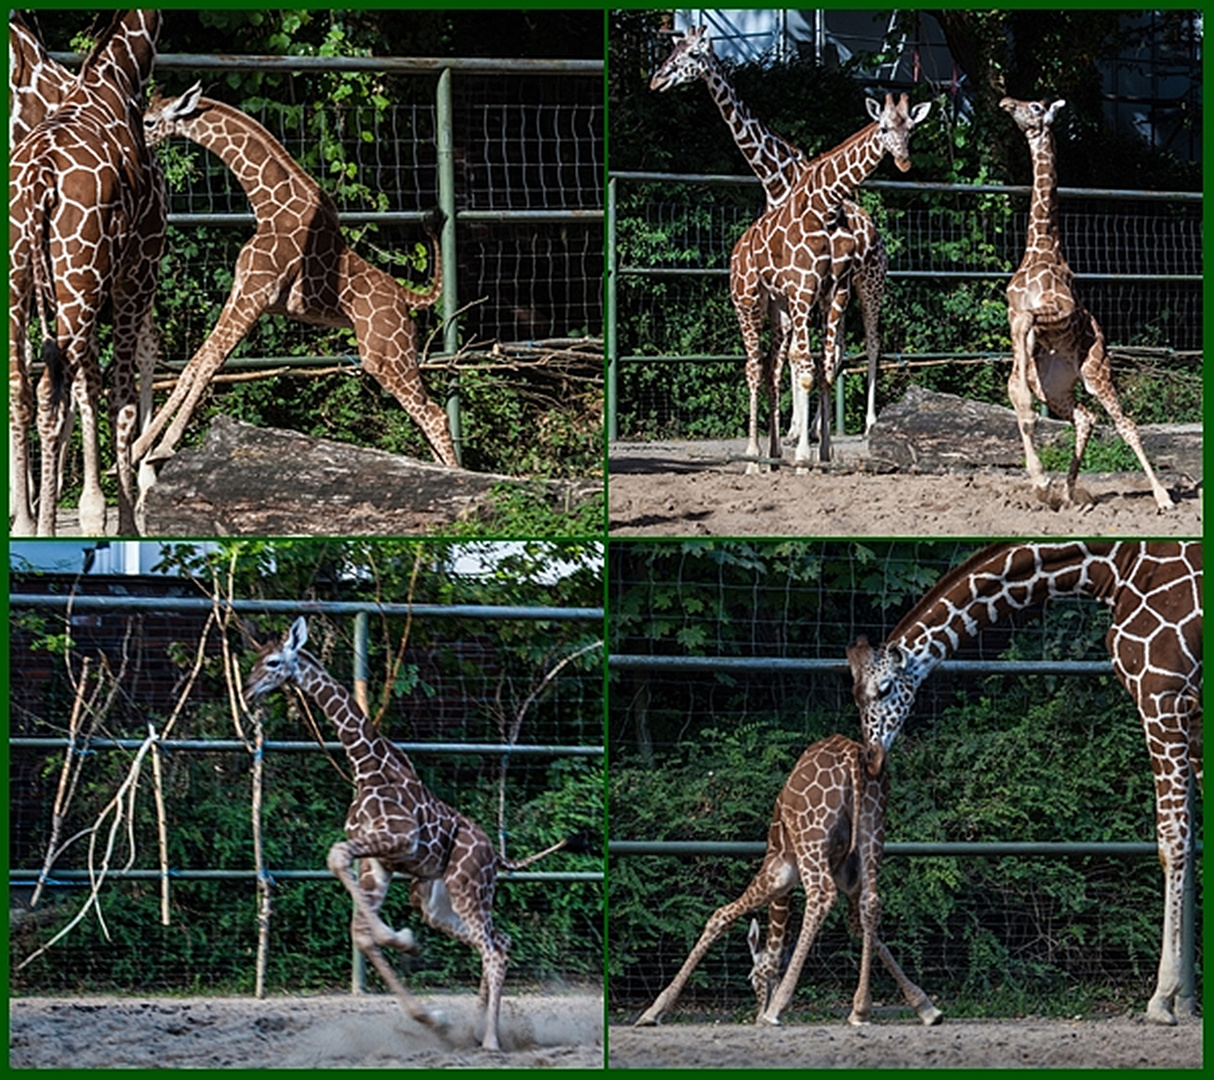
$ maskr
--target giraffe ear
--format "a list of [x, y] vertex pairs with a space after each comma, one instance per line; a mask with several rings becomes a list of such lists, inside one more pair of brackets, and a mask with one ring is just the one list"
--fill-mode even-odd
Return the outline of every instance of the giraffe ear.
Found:
[[874, 99], [865, 97], [865, 103], [867, 112], [874, 121], [879, 121], [881, 116], [882, 107], [878, 101]]
[[196, 110], [202, 94], [202, 85], [200, 81], [194, 84], [180, 96], [172, 107], [171, 113], [174, 118], [180, 118], [188, 115]]
[[748, 932], [747, 941], [753, 960], [757, 961], [760, 955], [761, 929], [757, 919], [752, 918]]
[[1064, 99], [1060, 99], [1053, 102], [1048, 106], [1043, 122], [1047, 126], [1052, 123], [1056, 115], [1061, 109], [1065, 107], [1066, 103]]
[[905, 650], [896, 644], [892, 644], [886, 647], [886, 652], [894, 665], [899, 670], [904, 670], [907, 666], [908, 659]]
[[926, 117], [930, 111], [931, 106], [931, 102], [924, 102], [914, 107], [910, 113], [910, 121], [912, 126], [921, 123]]
[[293, 622], [282, 651], [292, 654], [297, 654], [307, 642], [308, 636], [306, 617], [300, 616]]

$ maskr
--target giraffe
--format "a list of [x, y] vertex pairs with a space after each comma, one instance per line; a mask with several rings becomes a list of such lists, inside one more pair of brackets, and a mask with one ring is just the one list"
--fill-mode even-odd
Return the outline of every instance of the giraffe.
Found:
[[[759, 925], [752, 922], [748, 939], [754, 962], [750, 977], [759, 1007], [755, 1023], [776, 1025], [791, 999], [809, 949], [822, 922], [840, 892], [847, 898], [849, 927], [862, 941], [860, 976], [848, 1022], [856, 1026], [867, 1024], [871, 1016], [870, 967], [874, 949], [926, 1026], [938, 1023], [942, 1015], [922, 990], [908, 979], [876, 932], [881, 910], [876, 881], [883, 849], [888, 779], [884, 752], [870, 753], [868, 748], [839, 734], [811, 744], [801, 755], [775, 802], [763, 864], [740, 898], [715, 910], [680, 971], [636, 1022], [636, 1026], [652, 1026], [673, 1007], [686, 982], [709, 948], [740, 916], [769, 905], [769, 930], [765, 948], [759, 950]], [[793, 954], [781, 980], [780, 967], [792, 888], [800, 881], [806, 894], [805, 915]]]
[[1053, 596], [1086, 596], [1106, 603], [1113, 618], [1106, 640], [1115, 673], [1132, 698], [1141, 716], [1154, 774], [1157, 842], [1165, 880], [1164, 925], [1157, 985], [1147, 1008], [1148, 1021], [1175, 1025], [1174, 1005], [1179, 987], [1182, 885], [1191, 850], [1192, 831], [1188, 803], [1191, 772], [1199, 770], [1202, 634], [1202, 548], [1200, 542], [1144, 541], [1140, 542], [999, 544], [985, 548], [945, 575], [898, 623], [883, 644], [874, 650], [863, 637], [847, 652], [864, 729], [887, 751], [898, 734], [923, 680], [963, 643], [1016, 612], [1036, 610]]
[[[517, 871], [558, 850], [574, 848], [569, 838], [522, 860], [509, 861], [497, 853], [481, 826], [442, 801], [424, 786], [406, 755], [381, 734], [348, 693], [304, 647], [307, 641], [307, 621], [299, 616], [280, 642], [262, 649], [247, 679], [244, 693], [253, 702], [283, 686], [293, 685], [313, 699], [335, 726], [352, 770], [356, 791], [345, 821], [346, 840], [332, 845], [326, 863], [354, 900], [352, 934], [356, 947], [371, 961], [408, 1015], [429, 1028], [442, 1031], [442, 1019], [430, 1013], [408, 992], [381, 951], [381, 946], [417, 952], [413, 935], [408, 929], [392, 930], [378, 915], [394, 871], [411, 876], [410, 903], [429, 925], [478, 951], [482, 962], [480, 1003], [486, 1014], [483, 1049], [500, 1050], [498, 1019], [510, 940], [493, 926], [492, 910], [497, 874], [502, 870]], [[356, 880], [352, 860], [362, 860]]]
[[[760, 122], [737, 94], [706, 33], [706, 26], [689, 28], [651, 78], [650, 89], [664, 92], [702, 78], [744, 158], [763, 186], [768, 211], [785, 202], [796, 181], [811, 164], [806, 154]], [[887, 251], [869, 213], [853, 201], [844, 197], [838, 226], [832, 232], [832, 241], [838, 248], [836, 260], [855, 261], [850, 270], [855, 285], [864, 325], [867, 360], [866, 435], [876, 422], [876, 381], [880, 348], [879, 317], [888, 266]], [[773, 305], [773, 353], [787, 348], [787, 310], [781, 297]], [[795, 414], [787, 438], [798, 439], [803, 418]], [[834, 299], [825, 290], [820, 304], [825, 315]], [[782, 367], [782, 360], [773, 361], [776, 374]], [[761, 471], [755, 462], [746, 471]], [[842, 351], [842, 334], [838, 346]]]
[[[115, 13], [56, 110], [38, 123], [16, 147], [10, 159], [10, 495], [13, 533], [51, 535], [55, 531], [60, 462], [70, 428], [71, 406], [81, 415], [85, 472], [80, 504], [81, 531], [86, 535], [106, 533], [106, 504], [101, 488], [97, 419], [102, 387], [96, 332], [102, 307], [108, 299], [113, 311], [114, 349], [110, 411], [117, 460], [119, 533], [135, 533], [134, 486], [130, 447], [137, 421], [135, 374], [141, 372], [140, 391], [146, 404], [155, 345], [151, 311], [164, 236], [165, 196], [162, 172], [142, 139], [138, 103], [151, 72], [162, 18], [159, 11], [128, 11]], [[36, 407], [28, 369], [27, 322], [32, 304], [41, 323], [45, 369], [37, 388], [36, 414], [42, 458], [36, 522], [30, 498], [31, 460], [29, 434]]]
[[20, 12], [11, 11], [9, 17], [9, 143], [10, 151], [35, 127], [58, 107], [76, 84], [76, 76], [50, 57]]
[[221, 365], [263, 313], [283, 314], [312, 325], [355, 329], [363, 369], [395, 397], [421, 429], [435, 455], [450, 468], [459, 465], [447, 415], [425, 392], [417, 362], [416, 327], [410, 311], [434, 305], [441, 292], [441, 259], [436, 236], [443, 220], [427, 220], [424, 227], [435, 242], [433, 285], [427, 294], [404, 288], [392, 277], [363, 259], [345, 244], [334, 203], [263, 126], [233, 107], [202, 97], [199, 83], [181, 96], [167, 99], [154, 96], [144, 119], [146, 138], [154, 146], [175, 135], [187, 138], [216, 154], [234, 174], [247, 194], [257, 219], [257, 230], [238, 255], [232, 290], [210, 335], [190, 360], [166, 403], [160, 408], [134, 446], [135, 460], [157, 461], [172, 455], [200, 398]]
[[[910, 169], [909, 135], [930, 111], [930, 102], [909, 107], [906, 93], [896, 102], [888, 92], [883, 105], [866, 98], [866, 109], [874, 121], [840, 145], [812, 160], [782, 205], [766, 212], [737, 240], [730, 257], [730, 288], [747, 355], [746, 369], [750, 400], [747, 456], [759, 454], [757, 410], [759, 387], [766, 386], [773, 417], [769, 456], [777, 456], [778, 403], [761, 355], [759, 338], [764, 317], [773, 297], [783, 298], [789, 309], [789, 352], [793, 374], [794, 415], [808, 418], [808, 391], [816, 376], [819, 386], [820, 460], [829, 460], [829, 388], [834, 379], [839, 358], [837, 343], [840, 318], [850, 295], [853, 241], [838, 235], [837, 203], [874, 170], [887, 150], [901, 171]], [[818, 372], [809, 357], [809, 318], [825, 292], [831, 300], [826, 320], [824, 359]], [[801, 472], [810, 460], [807, 423], [801, 425], [794, 461]]]
[[[76, 76], [51, 58], [34, 32], [18, 11], [11, 11], [9, 17], [9, 153], [43, 120], [55, 110], [76, 84]], [[26, 487], [25, 505], [30, 505], [37, 492], [31, 490], [32, 475], [17, 476], [14, 463], [22, 452], [18, 445], [14, 430], [10, 424], [10, 518], [16, 518], [18, 511], [17, 485], [22, 484]], [[20, 363], [28, 370], [31, 360], [28, 338], [20, 343], [22, 351]], [[26, 521], [23, 527], [28, 531], [33, 529], [32, 521]]]
[[1076, 298], [1072, 271], [1063, 256], [1058, 218], [1057, 181], [1052, 123], [1066, 101], [1020, 101], [1004, 96], [999, 105], [1009, 113], [1028, 141], [1034, 174], [1025, 255], [1006, 288], [1014, 364], [1007, 384], [1024, 444], [1027, 468], [1035, 491], [1044, 501], [1051, 501], [1049, 482], [1032, 441], [1035, 427], [1034, 397], [1075, 426], [1075, 447], [1061, 504], [1074, 503], [1079, 466], [1095, 420], [1091, 411], [1075, 399], [1074, 388], [1080, 380], [1111, 417], [1121, 438], [1130, 446], [1144, 470], [1160, 513], [1175, 508], [1172, 499], [1152, 469], [1133, 421], [1123, 413], [1114, 385], [1103, 333], [1094, 316]]

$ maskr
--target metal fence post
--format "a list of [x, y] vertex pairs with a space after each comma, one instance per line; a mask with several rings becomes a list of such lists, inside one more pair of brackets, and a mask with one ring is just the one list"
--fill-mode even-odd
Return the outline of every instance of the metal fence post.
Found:
[[[355, 701], [365, 714], [369, 714], [368, 687], [368, 654], [369, 620], [367, 611], [359, 611], [354, 616], [354, 661], [353, 684]], [[366, 992], [366, 965], [363, 953], [351, 938], [352, 954], [351, 993], [358, 995]], [[357, 880], [358, 864], [356, 859], [354, 866]]]
[[608, 180], [605, 231], [606, 286], [605, 303], [604, 343], [607, 361], [605, 395], [607, 438], [610, 443], [618, 437], [617, 395], [618, 351], [616, 318], [617, 308], [616, 291], [617, 287], [616, 210], [617, 180], [613, 177]]
[[[453, 116], [450, 67], [445, 67], [440, 73], [436, 93], [436, 125], [439, 204], [446, 217], [441, 234], [443, 277], [442, 316], [444, 322], [443, 353], [452, 357], [458, 350], [458, 329], [455, 318], [459, 305], [458, 292], [453, 135]], [[462, 449], [458, 376], [452, 372], [447, 385], [446, 408], [458, 459], [462, 462]]]

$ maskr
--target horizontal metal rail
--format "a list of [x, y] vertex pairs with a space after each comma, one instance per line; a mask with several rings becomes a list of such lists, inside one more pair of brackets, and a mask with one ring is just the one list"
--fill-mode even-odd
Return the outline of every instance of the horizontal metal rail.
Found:
[[[847, 672], [850, 666], [845, 658], [718, 657], [654, 656], [639, 654], [612, 653], [607, 659], [610, 670], [640, 670], [684, 672], [743, 671], [774, 673]], [[1111, 660], [1075, 661], [1052, 660], [1034, 661], [974, 660], [945, 660], [938, 665], [941, 671], [970, 674], [1047, 674], [1100, 676], [1112, 673]]]
[[[444, 743], [392, 742], [396, 748], [408, 754], [423, 755], [428, 753], [502, 755], [546, 757], [596, 757], [605, 754], [605, 747], [589, 745], [508, 745], [493, 743]], [[108, 749], [139, 750], [147, 739], [125, 738], [100, 738], [69, 740], [64, 737], [45, 737], [21, 736], [8, 739], [8, 745], [13, 749], [61, 749], [71, 745], [89, 750]], [[174, 740], [156, 740], [155, 746], [167, 752], [247, 752], [250, 748], [238, 740], [212, 739]], [[268, 740], [261, 745], [265, 752], [299, 753], [343, 750], [341, 741], [282, 741]]]
[[[990, 280], [1000, 281], [1010, 278], [1015, 271], [991, 271], [969, 270], [954, 271], [936, 270], [906, 270], [888, 269], [885, 276], [890, 279]], [[730, 273], [729, 267], [705, 268], [650, 268], [635, 266], [622, 266], [617, 269], [621, 276], [643, 277], [656, 279], [690, 277], [708, 278], [712, 277], [727, 278]], [[1073, 276], [1075, 281], [1100, 282], [1199, 282], [1204, 279], [1202, 274], [1124, 274], [1075, 272]]]
[[[970, 857], [997, 856], [1082, 856], [1086, 855], [1139, 856], [1157, 855], [1158, 849], [1156, 843], [1143, 841], [969, 842], [931, 841], [917, 842], [891, 842], [884, 844], [884, 854], [913, 857], [948, 856]], [[717, 856], [762, 857], [767, 847], [763, 841], [626, 841], [612, 840], [607, 845], [608, 856]], [[1192, 849], [1197, 856], [1203, 854], [1203, 845], [1197, 842]]]
[[[169, 869], [166, 873], [156, 869], [107, 870], [106, 878], [115, 880], [158, 881], [166, 877], [171, 880], [182, 881], [232, 880], [237, 881], [258, 880], [258, 873], [254, 870]], [[520, 871], [516, 872], [504, 871], [498, 875], [498, 880], [561, 882], [602, 882], [603, 871]], [[73, 886], [90, 883], [98, 874], [85, 869], [53, 870], [44, 883], [49, 886]], [[266, 870], [265, 877], [272, 881], [336, 880], [330, 870], [303, 870]], [[10, 869], [9, 888], [32, 887], [39, 881], [41, 869]], [[395, 879], [408, 880], [408, 875], [393, 874]]]
[[[506, 223], [515, 222], [538, 223], [601, 222], [605, 213], [602, 209], [518, 210], [456, 210], [456, 221], [472, 223]], [[167, 214], [167, 224], [176, 226], [252, 227], [256, 225], [255, 215], [245, 212], [182, 212]], [[375, 224], [382, 225], [419, 224], [425, 216], [424, 211], [343, 211], [339, 213], [340, 224], [349, 225]]]
[[[239, 613], [260, 612], [264, 613], [349, 615], [362, 613], [421, 618], [472, 618], [518, 620], [603, 621], [604, 608], [576, 608], [470, 605], [408, 604], [361, 601], [237, 600], [218, 602], [218, 608]], [[77, 595], [73, 596], [14, 593], [9, 596], [9, 608], [42, 608], [79, 611], [120, 610], [184, 613], [209, 611], [216, 605], [207, 598], [190, 598]]]
[[[1032, 195], [1032, 185], [966, 184], [924, 181], [894, 181], [869, 179], [861, 183], [861, 187], [882, 190], [917, 192], [928, 191], [949, 194], [995, 194]], [[611, 171], [608, 178], [632, 182], [676, 183], [704, 184], [716, 186], [758, 186], [760, 181], [752, 175], [641, 172], [631, 171]], [[1204, 197], [1201, 192], [1092, 188], [1058, 187], [1056, 192], [1060, 197], [1118, 199], [1200, 203]]]
[[[163, 70], [204, 71], [227, 70], [271, 70], [293, 72], [330, 72], [341, 71], [404, 74], [440, 73], [445, 70], [466, 74], [555, 75], [601, 76], [604, 70], [604, 61], [585, 59], [573, 60], [513, 58], [507, 59], [444, 57], [333, 57], [266, 55], [224, 55], [161, 53], [156, 56], [156, 68]], [[74, 68], [83, 62], [83, 53], [56, 51], [49, 53], [52, 59]]]

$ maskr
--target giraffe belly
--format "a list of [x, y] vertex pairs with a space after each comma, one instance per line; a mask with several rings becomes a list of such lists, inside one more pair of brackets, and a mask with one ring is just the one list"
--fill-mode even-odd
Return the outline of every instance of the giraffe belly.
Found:
[[463, 939], [468, 935], [468, 929], [465, 923], [452, 908], [450, 894], [441, 878], [415, 882], [414, 889], [420, 911], [427, 923], [458, 938]]

